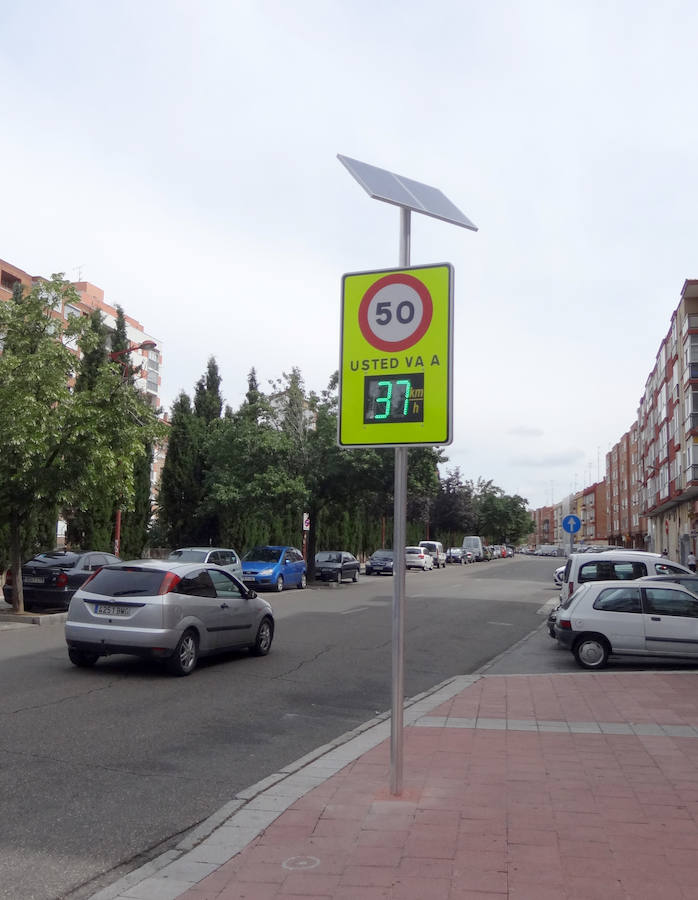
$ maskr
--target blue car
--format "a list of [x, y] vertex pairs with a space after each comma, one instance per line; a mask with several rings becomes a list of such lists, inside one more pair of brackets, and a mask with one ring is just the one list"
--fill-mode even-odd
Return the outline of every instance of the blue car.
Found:
[[267, 589], [281, 592], [286, 587], [294, 585], [299, 589], [304, 589], [306, 585], [306, 564], [300, 551], [294, 547], [266, 545], [254, 547], [243, 556], [242, 560], [243, 580], [246, 585], [252, 586], [256, 589]]

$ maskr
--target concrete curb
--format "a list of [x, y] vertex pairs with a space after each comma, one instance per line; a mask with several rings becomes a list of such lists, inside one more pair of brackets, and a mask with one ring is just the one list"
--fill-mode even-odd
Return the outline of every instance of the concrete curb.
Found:
[[8, 624], [21, 625], [44, 625], [61, 624], [65, 623], [67, 616], [67, 611], [56, 613], [34, 613], [26, 612], [21, 614], [17, 614], [12, 612], [0, 612], [0, 625]]

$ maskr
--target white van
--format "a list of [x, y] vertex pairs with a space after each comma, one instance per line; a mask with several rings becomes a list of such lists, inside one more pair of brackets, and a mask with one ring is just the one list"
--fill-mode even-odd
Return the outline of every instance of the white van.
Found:
[[687, 568], [658, 554], [623, 549], [594, 553], [577, 553], [568, 558], [562, 578], [560, 594], [560, 601], [565, 602], [581, 584], [588, 582], [615, 580], [632, 580], [649, 575], [664, 575], [690, 573]]
[[479, 561], [488, 560], [489, 558], [484, 552], [482, 540], [479, 536], [465, 536], [463, 540], [462, 547], [465, 550], [470, 550], [473, 554], [475, 561]]
[[445, 567], [446, 563], [446, 555], [443, 546], [440, 542], [425, 540], [419, 542], [419, 546], [425, 549], [432, 557], [436, 568]]

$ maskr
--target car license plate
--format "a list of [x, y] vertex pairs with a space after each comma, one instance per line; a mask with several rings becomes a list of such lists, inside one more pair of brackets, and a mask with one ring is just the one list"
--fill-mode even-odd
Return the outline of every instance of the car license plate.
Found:
[[246, 583], [254, 583], [256, 577], [252, 576], [243, 576], [243, 582]]
[[95, 604], [95, 614], [113, 616], [126, 616], [130, 614], [131, 610], [128, 606], [120, 606], [109, 604]]
[[35, 576], [23, 576], [22, 582], [28, 584], [44, 584], [45, 580], [43, 577]]

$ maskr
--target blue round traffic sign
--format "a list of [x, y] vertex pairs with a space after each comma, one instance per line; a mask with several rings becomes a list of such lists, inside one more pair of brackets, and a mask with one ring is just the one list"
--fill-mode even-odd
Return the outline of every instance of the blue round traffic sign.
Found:
[[575, 533], [581, 528], [581, 521], [579, 517], [575, 515], [568, 515], [562, 519], [562, 528], [568, 533]]

